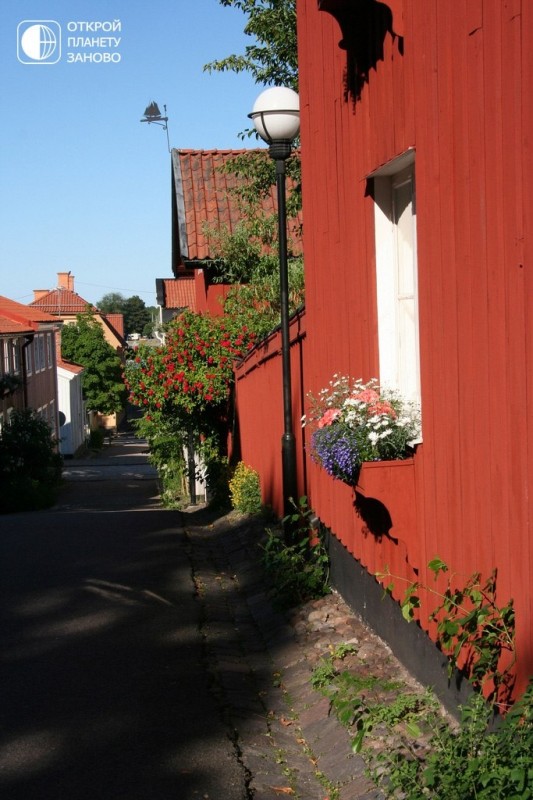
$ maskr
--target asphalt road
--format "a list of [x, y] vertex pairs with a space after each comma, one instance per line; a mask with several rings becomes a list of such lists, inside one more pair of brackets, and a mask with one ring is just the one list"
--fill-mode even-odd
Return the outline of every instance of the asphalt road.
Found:
[[0, 797], [4, 800], [240, 800], [246, 797], [244, 775], [208, 687], [198, 623], [199, 602], [195, 599], [186, 541], [178, 513], [160, 509], [153, 474], [133, 441], [121, 441], [122, 451], [113, 444], [101, 462], [69, 462], [65, 474], [68, 479], [54, 510], [0, 516]]

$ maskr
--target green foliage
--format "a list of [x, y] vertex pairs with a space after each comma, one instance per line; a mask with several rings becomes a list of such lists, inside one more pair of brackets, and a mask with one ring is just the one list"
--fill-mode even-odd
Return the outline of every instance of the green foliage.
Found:
[[341, 668], [348, 657], [353, 656], [356, 660], [357, 648], [349, 643], [332, 648], [330, 654], [319, 662], [313, 671], [311, 682], [314, 689], [320, 692], [329, 699], [332, 709], [341, 723], [352, 730], [352, 749], [356, 752], [360, 752], [367, 736], [376, 726], [381, 725], [390, 731], [401, 724], [410, 736], [416, 737], [421, 735], [419, 724], [424, 718], [429, 710], [437, 706], [430, 692], [421, 695], [406, 691], [399, 691], [404, 688], [400, 681], [384, 681], [376, 676], [360, 674], [358, 660], [351, 669]]
[[143, 300], [139, 297], [135, 295], [125, 300], [123, 309], [124, 321], [124, 328], [126, 336], [135, 332], [143, 334], [146, 328], [152, 328], [152, 316], [150, 311], [146, 306]]
[[137, 420], [135, 424], [139, 435], [147, 440], [150, 446], [150, 462], [156, 467], [161, 485], [161, 501], [166, 508], [178, 508], [183, 506], [188, 491], [186, 483], [187, 476], [186, 463], [184, 452], [186, 441], [186, 431], [184, 431], [179, 417], [166, 416], [162, 415], [155, 421], [148, 415]]
[[[252, 327], [253, 317], [244, 310], [239, 316], [214, 316], [187, 311], [167, 325], [165, 345], [155, 348], [141, 345], [126, 366], [126, 384], [130, 391], [130, 402], [144, 410], [143, 432], [152, 447], [157, 447], [161, 437], [167, 438], [168, 432], [180, 439], [180, 448], [191, 439], [204, 464], [208, 490], [213, 503], [220, 506], [227, 502], [228, 486], [226, 447], [233, 380], [233, 361], [245, 355], [258, 337]], [[187, 466], [182, 455], [177, 453], [170, 459], [161, 460], [158, 470], [171, 463], [173, 475], [180, 471], [187, 475]]]
[[49, 425], [32, 410], [27, 409], [22, 411], [14, 411], [0, 434], [0, 511], [4, 513], [8, 512], [44, 508], [53, 504], [61, 477], [62, 460], [56, 449], [56, 444]]
[[[246, 315], [250, 324], [257, 333], [259, 339], [267, 335], [279, 325], [281, 314], [280, 297], [279, 270], [276, 263], [274, 271], [270, 273], [266, 271], [263, 275], [255, 274], [253, 282], [243, 285], [234, 285], [225, 300], [224, 307], [225, 313], [231, 316], [237, 314], [241, 316]], [[304, 304], [304, 280], [303, 263], [301, 258], [294, 258], [288, 263], [289, 275], [289, 313], [293, 313]]]
[[[226, 227], [205, 226], [205, 234], [209, 239], [211, 252], [217, 256], [210, 270], [215, 282], [249, 284], [255, 315], [265, 316], [265, 323], [261, 328], [267, 332], [280, 322], [280, 296], [278, 238], [278, 220], [276, 214], [265, 214], [263, 201], [271, 196], [275, 175], [272, 161], [265, 151], [248, 151], [227, 160], [221, 169], [237, 178], [231, 191], [240, 210], [241, 220], [231, 231]], [[288, 196], [287, 201], [289, 234], [288, 239], [289, 303], [291, 312], [304, 303], [304, 288], [303, 260], [300, 254], [301, 231], [296, 216], [301, 206], [299, 167], [299, 159], [294, 157], [288, 160], [288, 170], [296, 176], [288, 184]]]
[[89, 449], [98, 451], [102, 449], [104, 442], [105, 435], [103, 430], [99, 429], [94, 429], [90, 431], [89, 440]]
[[[485, 693], [489, 701], [499, 702], [504, 705], [509, 699], [514, 682], [515, 646], [515, 614], [512, 599], [503, 606], [498, 605], [496, 595], [496, 583], [497, 573], [494, 569], [489, 577], [483, 582], [479, 572], [472, 574], [462, 586], [456, 587], [456, 575], [448, 576], [445, 588], [441, 591], [418, 582], [410, 583], [406, 588], [401, 602], [402, 614], [407, 621], [414, 619], [421, 604], [420, 593], [423, 589], [438, 599], [438, 604], [432, 611], [429, 618], [437, 624], [437, 642], [448, 658], [448, 672], [450, 678], [459, 664], [469, 677], [474, 688]], [[439, 558], [435, 558], [427, 564], [436, 581], [440, 574], [448, 573], [449, 567]], [[391, 593], [394, 587], [393, 580], [404, 580], [394, 575], [393, 577], [387, 567], [384, 572], [376, 574], [379, 581], [387, 581], [386, 592]]]
[[237, 318], [217, 316], [186, 311], [167, 325], [165, 345], [159, 348], [139, 347], [134, 360], [128, 363], [126, 370], [126, 383], [130, 391], [130, 400], [132, 404], [146, 409], [149, 415], [172, 408], [187, 415], [204, 413], [215, 408], [221, 410], [226, 408], [233, 377], [233, 360], [243, 356], [253, 345], [257, 335]]
[[[263, 202], [271, 199], [273, 188], [276, 184], [276, 171], [275, 162], [264, 148], [237, 153], [225, 160], [219, 170], [236, 178], [230, 191], [244, 218], [248, 219], [250, 235], [257, 238], [263, 245], [273, 245], [277, 240], [277, 216], [265, 215], [263, 211]], [[301, 161], [297, 149], [285, 162], [286, 177], [286, 206], [288, 225], [288, 242], [289, 252], [294, 242], [300, 239], [301, 231], [297, 226], [296, 219], [301, 207]]]
[[82, 387], [88, 410], [94, 410], [108, 415], [125, 407], [126, 390], [122, 376], [122, 367], [121, 360], [112, 347], [106, 342], [102, 328], [91, 312], [77, 316], [75, 325], [64, 325], [61, 334], [61, 350], [63, 358], [83, 366]]
[[214, 61], [204, 67], [205, 71], [232, 71], [237, 73], [245, 71], [251, 74], [259, 85], [281, 85], [297, 89], [297, 66], [296, 15], [295, 0], [219, 0], [222, 5], [239, 9], [247, 16], [247, 22], [244, 29], [245, 34], [253, 38], [256, 42], [247, 46], [243, 55], [234, 54], [222, 59]]
[[259, 474], [253, 469], [240, 461], [235, 468], [234, 474], [229, 483], [230, 496], [232, 507], [242, 513], [251, 514], [259, 514], [261, 511], [261, 495]]
[[121, 293], [115, 292], [105, 294], [97, 303], [96, 306], [103, 314], [116, 313], [124, 313], [124, 306], [126, 299]]
[[112, 292], [103, 296], [97, 304], [97, 308], [104, 314], [117, 313], [123, 314], [124, 318], [124, 331], [126, 336], [132, 333], [139, 333], [144, 335], [147, 331], [151, 333], [153, 327], [152, 316], [154, 309], [147, 308], [144, 302], [140, 297], [136, 295], [126, 298], [120, 293]]
[[[227, 160], [222, 169], [237, 178], [231, 193], [240, 207], [243, 223], [233, 233], [223, 232], [218, 249], [220, 261], [216, 266], [219, 280], [276, 283], [277, 263], [277, 215], [265, 215], [262, 206], [263, 201], [270, 196], [276, 182], [274, 161], [268, 156], [266, 148], [255, 152], [245, 152]], [[245, 55], [233, 55], [206, 65], [207, 71], [248, 71], [258, 84], [287, 86], [297, 90], [298, 73], [295, 0], [220, 0], [222, 5], [239, 9], [248, 17], [244, 32], [255, 39], [257, 43], [246, 47]], [[299, 225], [295, 221], [301, 206], [301, 164], [297, 151], [286, 161], [287, 183], [287, 201], [289, 263], [294, 257], [290, 247], [302, 237]], [[291, 291], [300, 294], [300, 300], [293, 305], [300, 305], [303, 298], [303, 273], [300, 259], [299, 268], [291, 270], [290, 281]], [[208, 234], [212, 238], [217, 235], [212, 229]], [[298, 286], [291, 281], [298, 275]]]
[[417, 758], [415, 752], [382, 753], [373, 772], [374, 779], [390, 799], [399, 797], [409, 800], [527, 800], [533, 798], [533, 685], [531, 681], [526, 692], [494, 729], [492, 729], [492, 712], [479, 695], [474, 695], [462, 709], [460, 730], [451, 730], [437, 714], [427, 716], [433, 730], [429, 753], [424, 759]]
[[312, 531], [317, 543], [311, 543], [309, 519], [313, 512], [307, 508], [307, 499], [303, 496], [295, 508], [295, 513], [283, 521], [292, 524], [294, 543], [288, 544], [280, 530], [267, 529], [265, 542], [262, 546], [262, 563], [272, 582], [274, 603], [279, 608], [286, 609], [315, 598], [321, 597], [329, 592], [329, 557], [325, 547], [322, 531]]

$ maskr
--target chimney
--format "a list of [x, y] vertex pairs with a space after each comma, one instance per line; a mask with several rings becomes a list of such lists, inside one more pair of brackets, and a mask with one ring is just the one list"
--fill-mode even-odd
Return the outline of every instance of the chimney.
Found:
[[67, 272], [58, 272], [57, 275], [58, 284], [58, 288], [66, 289], [74, 292], [74, 276], [72, 276], [70, 271]]
[[50, 289], [35, 289], [34, 291], [33, 289], [34, 298], [33, 302], [36, 302], [49, 293]]

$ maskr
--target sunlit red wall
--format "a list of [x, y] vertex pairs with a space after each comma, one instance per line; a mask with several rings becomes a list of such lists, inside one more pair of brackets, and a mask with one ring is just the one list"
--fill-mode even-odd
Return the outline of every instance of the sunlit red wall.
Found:
[[[391, 3], [394, 30], [403, 33], [403, 40], [385, 35], [382, 60], [377, 61], [356, 104], [344, 97], [345, 52], [338, 47], [342, 35], [338, 22], [314, 0], [298, 0], [298, 8], [306, 307], [305, 390], [318, 391], [336, 371], [367, 379], [379, 374], [377, 334], [373, 200], [366, 191], [368, 175], [409, 148], [416, 147], [416, 174], [423, 439], [411, 467], [411, 502], [415, 510], [414, 528], [399, 544], [365, 535], [352, 507], [353, 493], [308, 463], [308, 491], [313, 508], [353, 554], [373, 573], [391, 563], [409, 580], [415, 565], [424, 579], [424, 565], [437, 554], [464, 577], [479, 569], [486, 576], [497, 566], [499, 602], [515, 597], [520, 682], [533, 673], [532, 574], [533, 342], [532, 235], [533, 177], [533, 5], [525, 0], [496, 3], [491, 0], [407, 0]], [[366, 4], [344, 3], [354, 9]]]

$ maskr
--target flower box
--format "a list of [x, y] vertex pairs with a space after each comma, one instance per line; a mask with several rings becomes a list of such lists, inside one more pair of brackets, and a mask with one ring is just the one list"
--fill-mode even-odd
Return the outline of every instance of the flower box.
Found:
[[410, 556], [411, 563], [418, 563], [418, 550], [415, 470], [413, 457], [404, 460], [363, 462], [355, 489], [355, 507], [368, 532], [375, 536], [378, 540], [385, 536], [396, 542], [404, 543]]

